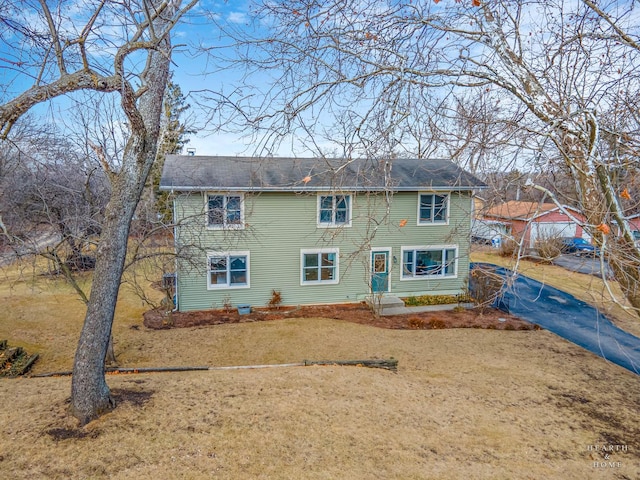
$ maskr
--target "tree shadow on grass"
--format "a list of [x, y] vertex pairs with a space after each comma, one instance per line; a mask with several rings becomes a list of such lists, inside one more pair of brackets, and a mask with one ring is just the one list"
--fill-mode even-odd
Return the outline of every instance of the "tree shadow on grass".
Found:
[[[93, 439], [98, 437], [101, 432], [99, 429], [87, 429], [83, 427], [56, 427], [45, 430], [45, 433], [51, 437], [55, 442], [73, 439], [81, 439], [88, 438]], [[124, 389], [112, 389], [111, 393], [116, 405], [120, 405], [129, 404], [136, 408], [140, 408], [149, 402], [155, 392], [151, 390], [144, 391]], [[69, 403], [70, 399], [67, 399], [66, 403]]]

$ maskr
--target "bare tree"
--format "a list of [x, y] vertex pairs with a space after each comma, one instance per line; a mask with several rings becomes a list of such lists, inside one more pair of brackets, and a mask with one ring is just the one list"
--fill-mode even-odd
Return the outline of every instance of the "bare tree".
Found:
[[[107, 180], [99, 166], [91, 163], [66, 140], [50, 135], [41, 135], [28, 139], [28, 145], [23, 141], [19, 151], [20, 161], [0, 179], [3, 194], [0, 199], [0, 209], [5, 213], [6, 229], [16, 238], [39, 240], [34, 243], [33, 248], [16, 241], [11, 242], [23, 253], [36, 254], [41, 253], [53, 262], [53, 270], [63, 275], [78, 289], [71, 275], [71, 271], [93, 269], [94, 258], [86, 253], [90, 246], [100, 234], [105, 205], [109, 195]], [[85, 294], [79, 290], [82, 300], [87, 301]]]
[[[609, 253], [614, 273], [632, 307], [640, 309], [640, 255], [629, 228], [624, 200], [630, 194], [619, 173], [637, 171], [637, 111], [634, 106], [637, 95], [640, 29], [634, 19], [633, 2], [619, 6], [619, 2], [509, 1], [498, 0], [453, 2], [426, 0], [384, 1], [380, 0], [319, 2], [312, 0], [262, 1], [256, 11], [256, 34], [251, 38], [244, 29], [230, 32], [249, 53], [244, 59], [248, 83], [228, 105], [240, 111], [257, 134], [267, 131], [264, 142], [300, 131], [309, 136], [324, 118], [338, 116], [349, 121], [354, 140], [361, 140], [362, 149], [382, 132], [389, 138], [407, 138], [412, 129], [422, 136], [430, 119], [419, 118], [426, 112], [441, 112], [445, 99], [456, 113], [450, 117], [471, 127], [458, 136], [459, 154], [476, 163], [487, 151], [484, 145], [512, 160], [511, 168], [535, 167], [565, 171], [572, 180], [576, 203], [587, 216], [586, 228]], [[279, 81], [268, 90], [266, 100], [258, 104], [253, 101], [251, 75], [266, 68], [280, 73]], [[503, 125], [503, 140], [495, 143], [490, 123]], [[553, 192], [540, 185], [540, 190], [554, 201]], [[459, 103], [460, 98], [476, 98], [484, 101]], [[479, 142], [465, 142], [473, 131]], [[425, 101], [429, 107], [414, 108]]]
[[[182, 8], [180, 0], [163, 1], [89, 2], [83, 6], [83, 13], [69, 13], [62, 3], [42, 2], [32, 9], [19, 2], [6, 4], [2, 11], [5, 27], [1, 38], [4, 43], [21, 42], [24, 48], [2, 62], [2, 68], [11, 70], [24, 85], [30, 79], [31, 87], [14, 95], [9, 89], [5, 89], [0, 110], [0, 133], [3, 139], [9, 138], [12, 126], [26, 113], [40, 104], [59, 97], [85, 91], [119, 95], [121, 108], [126, 118], [129, 134], [119, 165], [114, 169], [105, 161], [103, 167], [110, 183], [111, 194], [105, 210], [100, 241], [97, 251], [93, 285], [74, 363], [71, 406], [73, 414], [84, 424], [112, 408], [114, 403], [104, 377], [104, 365], [118, 292], [125, 259], [130, 222], [150, 170], [155, 159], [164, 91], [168, 80], [171, 51], [170, 33], [178, 20], [197, 0]], [[104, 153], [97, 148], [96, 154], [99, 158]], [[115, 20], [118, 28], [111, 28]]]

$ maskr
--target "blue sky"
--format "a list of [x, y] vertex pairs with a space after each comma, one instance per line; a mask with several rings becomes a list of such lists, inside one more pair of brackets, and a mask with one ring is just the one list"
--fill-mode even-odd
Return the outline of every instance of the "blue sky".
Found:
[[[241, 81], [241, 72], [231, 70], [220, 70], [218, 65], [210, 61], [203, 55], [195, 56], [194, 44], [209, 47], [219, 47], [229, 44], [231, 40], [222, 36], [216, 24], [206, 14], [214, 16], [216, 22], [237, 28], [254, 28], [250, 13], [251, 0], [202, 0], [174, 31], [173, 42], [175, 46], [183, 42], [187, 47], [177, 48], [174, 55], [174, 79], [181, 87], [184, 93], [206, 89], [216, 92], [228, 92]], [[17, 81], [15, 62], [24, 58], [21, 43], [7, 33], [6, 23], [0, 23], [0, 51], [0, 102], [30, 87], [38, 70], [32, 70], [32, 76]], [[254, 153], [251, 145], [238, 134], [217, 134], [207, 135], [204, 127], [201, 123], [195, 126], [202, 132], [191, 140], [190, 147], [194, 147], [199, 154], [213, 154], [226, 155]], [[68, 23], [62, 33], [68, 33], [68, 38], [76, 38], [100, 0], [47, 0], [52, 6], [62, 2], [61, 14]], [[42, 15], [37, 16], [41, 9], [39, 0], [20, 0], [15, 10], [11, 11], [11, 3], [0, 3], [0, 15], [14, 15], [31, 28], [46, 28]], [[34, 111], [43, 117], [47, 115], [57, 121], [74, 122], [73, 113], [65, 108], [65, 99], [57, 99], [52, 103], [41, 106]], [[289, 139], [284, 140], [276, 153], [283, 155], [305, 155], [298, 139]], [[251, 77], [252, 87], [266, 87], [268, 78], [276, 76], [277, 72], [266, 73]], [[96, 49], [97, 55], [107, 55], [113, 52], [112, 46], [98, 42]], [[106, 27], [107, 31], [115, 36], [121, 33], [116, 20]], [[633, 12], [627, 16], [626, 22], [634, 21], [640, 13]], [[193, 105], [192, 113], [198, 113], [195, 102], [190, 100]], [[566, 6], [577, 0], [571, 0], [562, 4]], [[207, 129], [212, 129], [217, 125], [210, 123]], [[330, 122], [329, 118], [320, 117], [326, 123]], [[111, 18], [107, 16], [105, 21], [110, 22]], [[627, 1], [618, 3], [625, 6]], [[269, 19], [260, 19], [263, 23]]]
[[[227, 90], [240, 80], [238, 72], [228, 70], [218, 71], [219, 65], [211, 64], [202, 54], [194, 58], [193, 44], [201, 44], [207, 47], [228, 45], [230, 41], [222, 35], [202, 13], [203, 10], [216, 13], [219, 22], [227, 23], [242, 27], [249, 22], [248, 12], [249, 8], [248, 2], [240, 0], [223, 1], [216, 0], [202, 2], [174, 32], [173, 44], [185, 43], [190, 45], [176, 51], [173, 57], [174, 64], [173, 68], [174, 80], [181, 88], [184, 94], [200, 91], [204, 89], [215, 90]], [[188, 148], [195, 148], [198, 155], [230, 155], [249, 154], [247, 147], [237, 134], [210, 134], [202, 131], [191, 138]], [[193, 104], [191, 113], [197, 113], [197, 105]], [[216, 126], [210, 124], [209, 128]]]
[[[251, 0], [214, 0], [202, 2], [175, 31], [173, 40], [174, 44], [184, 43], [216, 48], [219, 54], [233, 57], [233, 48], [224, 48], [232, 44], [232, 40], [224, 36], [202, 12], [214, 13], [216, 21], [236, 29], [254, 29], [260, 26], [260, 22], [254, 22], [251, 16]], [[207, 59], [206, 55], [192, 56], [198, 49], [186, 47], [174, 53], [174, 81], [180, 85], [183, 93], [198, 92], [204, 89], [227, 94], [242, 83], [242, 71], [229, 69], [219, 70], [220, 66]], [[239, 133], [213, 133], [207, 131], [217, 126], [214, 122], [207, 125], [196, 135], [191, 137], [188, 148], [195, 148], [198, 155], [251, 155], [255, 153], [251, 140]], [[282, 156], [308, 156], [313, 154], [303, 147], [297, 139], [288, 136], [273, 153]], [[268, 89], [268, 81], [272, 74], [265, 72], [251, 78], [251, 88]], [[192, 101], [192, 113], [197, 113], [198, 108]], [[334, 145], [323, 145], [324, 148], [331, 149]], [[201, 112], [200, 119], [208, 112]]]
[[[204, 55], [198, 55], [195, 46], [219, 47], [231, 44], [211, 20], [211, 16], [215, 17], [215, 21], [238, 28], [248, 28], [250, 1], [240, 0], [202, 0], [182, 21], [174, 30], [172, 42], [176, 49], [173, 56], [173, 67], [174, 81], [180, 85], [184, 94], [205, 89], [218, 92], [228, 92], [240, 81], [241, 75], [238, 71], [226, 70], [222, 71]], [[24, 42], [16, 36], [12, 36], [10, 30], [0, 24], [0, 103], [12, 98], [31, 87], [37, 74], [36, 69], [31, 70], [29, 75], [19, 75], [15, 63], [25, 58]], [[241, 134], [206, 134], [204, 127], [199, 134], [192, 138], [189, 147], [194, 147], [199, 155], [249, 155], [253, 153], [249, 145], [240, 138]], [[77, 36], [95, 7], [96, 0], [61, 0], [63, 4], [62, 10], [66, 20], [72, 19], [74, 23], [66, 23], [64, 30], [70, 39]], [[50, 102], [36, 106], [32, 111], [32, 115], [53, 123], [64, 129], [76, 115], [69, 106], [73, 103], [63, 97], [59, 97]], [[33, 29], [46, 28], [43, 17], [38, 13], [42, 10], [37, 0], [26, 0], [9, 14]], [[192, 116], [199, 113], [195, 103], [190, 99]], [[120, 32], [114, 24], [108, 31], [117, 36]], [[110, 55], [109, 47], [102, 46], [103, 54]], [[6, 15], [5, 7], [0, 6], [0, 14]], [[197, 121], [197, 127], [203, 127], [202, 121]], [[232, 55], [232, 49], [227, 49], [225, 53]], [[208, 124], [206, 128], [214, 128], [215, 124]], [[283, 150], [284, 155], [292, 153]]]

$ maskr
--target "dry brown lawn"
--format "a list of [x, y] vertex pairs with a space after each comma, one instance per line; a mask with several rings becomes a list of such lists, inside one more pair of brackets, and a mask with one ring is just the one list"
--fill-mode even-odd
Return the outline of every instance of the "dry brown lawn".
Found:
[[[338, 320], [311, 318], [150, 331], [142, 326], [143, 306], [131, 294], [123, 293], [114, 327], [116, 351], [122, 367], [206, 365], [210, 366], [290, 363], [308, 359], [398, 358], [399, 372], [353, 367], [292, 367], [108, 376], [108, 382], [120, 403], [116, 410], [79, 430], [67, 414], [70, 383], [69, 377], [5, 379], [0, 382], [0, 479], [64, 478], [115, 479], [460, 479], [640, 479], [640, 383], [637, 376], [545, 331], [503, 331], [468, 329], [434, 330], [390, 330]], [[0, 312], [0, 337], [43, 354], [34, 373], [70, 368], [84, 309], [65, 285], [49, 278], [27, 283], [10, 273], [0, 287], [4, 307]], [[600, 452], [594, 445], [623, 445], [621, 452]]]

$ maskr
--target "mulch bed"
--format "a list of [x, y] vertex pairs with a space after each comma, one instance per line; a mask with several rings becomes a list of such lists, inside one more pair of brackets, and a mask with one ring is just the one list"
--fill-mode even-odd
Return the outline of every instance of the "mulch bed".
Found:
[[364, 302], [353, 304], [323, 305], [292, 307], [282, 307], [277, 309], [259, 308], [246, 315], [239, 315], [236, 310], [212, 310], [188, 312], [176, 312], [168, 316], [162, 309], [152, 310], [144, 313], [144, 325], [151, 329], [163, 329], [264, 321], [291, 318], [324, 318], [337, 319], [389, 329], [425, 329], [470, 328], [506, 330], [529, 330], [540, 329], [540, 327], [495, 309], [469, 309], [461, 311], [437, 311], [388, 316], [376, 316]]

